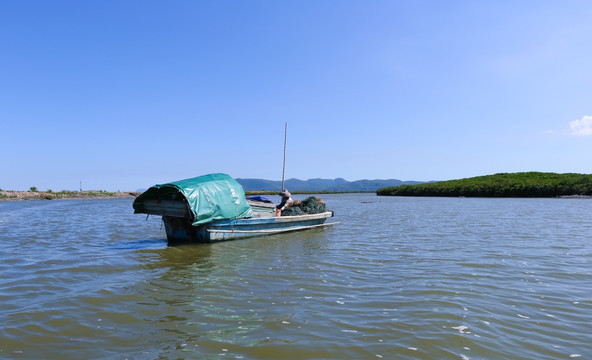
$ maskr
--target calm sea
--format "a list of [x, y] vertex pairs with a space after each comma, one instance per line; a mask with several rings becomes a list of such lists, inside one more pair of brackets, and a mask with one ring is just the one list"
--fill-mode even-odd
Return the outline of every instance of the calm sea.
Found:
[[133, 214], [132, 199], [0, 202], [0, 359], [477, 359], [592, 359], [592, 199], [499, 199], [378, 197], [372, 194], [322, 195], [341, 223], [331, 228], [214, 244], [202, 244], [167, 247], [160, 218]]

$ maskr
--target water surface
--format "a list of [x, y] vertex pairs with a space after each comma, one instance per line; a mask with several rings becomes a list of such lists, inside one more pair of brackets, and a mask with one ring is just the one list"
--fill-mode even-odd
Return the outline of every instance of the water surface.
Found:
[[335, 227], [221, 243], [168, 247], [159, 217], [132, 214], [132, 199], [0, 202], [0, 359], [233, 359], [547, 359], [592, 358], [592, 199], [500, 199], [376, 197], [372, 194], [322, 195], [341, 223]]

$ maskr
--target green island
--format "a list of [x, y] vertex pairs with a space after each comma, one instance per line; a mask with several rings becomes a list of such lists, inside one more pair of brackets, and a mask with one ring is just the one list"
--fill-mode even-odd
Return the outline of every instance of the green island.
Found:
[[421, 196], [444, 197], [546, 197], [592, 197], [592, 175], [572, 173], [563, 174], [540, 172], [521, 172], [517, 173], [504, 173], [453, 180], [382, 188], [376, 191], [378, 196]]

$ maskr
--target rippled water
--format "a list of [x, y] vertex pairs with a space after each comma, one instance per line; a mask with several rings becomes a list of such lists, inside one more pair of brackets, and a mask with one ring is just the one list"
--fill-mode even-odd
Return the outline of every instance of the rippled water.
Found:
[[5, 359], [504, 359], [531, 359], [592, 358], [592, 199], [497, 199], [377, 197], [371, 194], [323, 195], [341, 224], [331, 228], [221, 243], [167, 247], [159, 218], [133, 214], [131, 199], [0, 202], [0, 358]]

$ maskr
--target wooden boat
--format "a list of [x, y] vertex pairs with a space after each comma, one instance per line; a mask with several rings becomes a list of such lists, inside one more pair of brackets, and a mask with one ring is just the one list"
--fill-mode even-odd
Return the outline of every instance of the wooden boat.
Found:
[[333, 211], [323, 211], [318, 213], [293, 216], [275, 216], [275, 205], [270, 202], [246, 199], [242, 186], [227, 174], [210, 174], [195, 178], [154, 186], [137, 197], [133, 205], [135, 213], [142, 213], [162, 216], [169, 243], [186, 242], [212, 242], [247, 238], [315, 228], [337, 224], [325, 222], [328, 218], [333, 217]]

